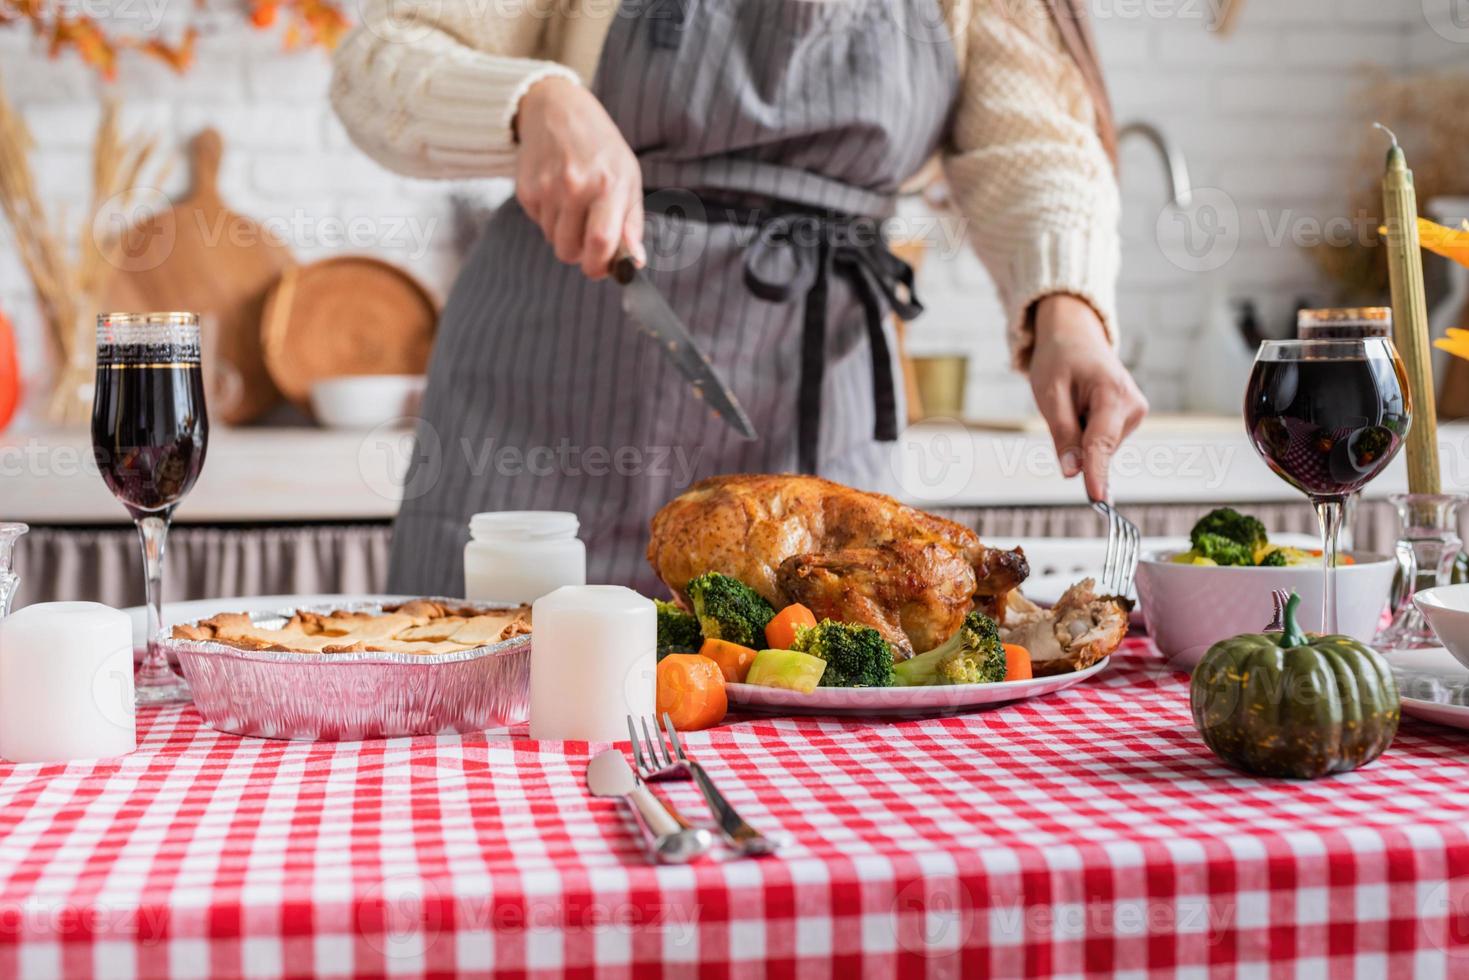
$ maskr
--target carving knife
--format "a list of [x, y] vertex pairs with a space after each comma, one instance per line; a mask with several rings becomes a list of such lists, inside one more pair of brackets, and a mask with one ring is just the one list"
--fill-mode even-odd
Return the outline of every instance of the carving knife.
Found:
[[620, 250], [612, 263], [611, 276], [622, 286], [622, 308], [627, 316], [658, 343], [664, 354], [685, 378], [695, 396], [710, 406], [734, 429], [747, 439], [757, 439], [756, 430], [734, 394], [716, 372], [681, 321], [643, 269], [639, 269], [628, 253]]

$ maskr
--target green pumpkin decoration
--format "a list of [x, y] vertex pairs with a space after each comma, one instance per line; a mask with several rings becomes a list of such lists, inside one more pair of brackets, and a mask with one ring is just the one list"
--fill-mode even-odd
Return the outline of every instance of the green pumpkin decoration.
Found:
[[1257, 775], [1308, 779], [1353, 770], [1376, 759], [1391, 743], [1400, 721], [1400, 697], [1388, 663], [1373, 650], [1350, 637], [1339, 635], [1307, 637], [1294, 622], [1300, 598], [1293, 593], [1286, 604], [1283, 631], [1241, 635], [1213, 644], [1196, 669], [1191, 680], [1190, 701], [1194, 722], [1208, 747], [1225, 762]]

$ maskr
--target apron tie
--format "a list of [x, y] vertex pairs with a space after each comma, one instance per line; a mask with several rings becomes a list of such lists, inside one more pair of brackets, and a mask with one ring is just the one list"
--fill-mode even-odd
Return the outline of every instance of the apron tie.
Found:
[[745, 249], [744, 280], [755, 297], [781, 303], [802, 295], [804, 305], [798, 410], [798, 459], [801, 472], [816, 472], [824, 377], [827, 306], [830, 276], [835, 273], [848, 281], [863, 308], [871, 356], [875, 417], [874, 438], [879, 441], [895, 441], [898, 431], [896, 391], [889, 348], [883, 326], [885, 307], [910, 320], [924, 311], [914, 292], [914, 269], [889, 250], [877, 219], [827, 216], [808, 211], [779, 213], [764, 220], [754, 241]]

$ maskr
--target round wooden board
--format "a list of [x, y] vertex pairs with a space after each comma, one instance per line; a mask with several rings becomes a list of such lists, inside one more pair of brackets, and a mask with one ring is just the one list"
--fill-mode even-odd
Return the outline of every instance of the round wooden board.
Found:
[[266, 367], [283, 395], [301, 407], [308, 406], [311, 386], [316, 381], [343, 375], [394, 374], [425, 374], [437, 321], [437, 307], [427, 290], [406, 272], [389, 263], [365, 256], [342, 256], [288, 269], [266, 297], [262, 326]]

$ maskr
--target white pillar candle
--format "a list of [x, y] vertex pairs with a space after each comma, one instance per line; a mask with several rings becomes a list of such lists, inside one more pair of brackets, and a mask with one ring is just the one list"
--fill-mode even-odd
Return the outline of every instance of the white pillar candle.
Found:
[[16, 763], [49, 762], [114, 757], [136, 750], [131, 619], [125, 613], [94, 602], [53, 602], [28, 606], [0, 621], [0, 757]]
[[605, 742], [627, 738], [627, 715], [652, 716], [656, 705], [656, 611], [652, 601], [625, 587], [604, 585], [563, 586], [534, 602], [530, 682], [530, 734], [532, 738]]

